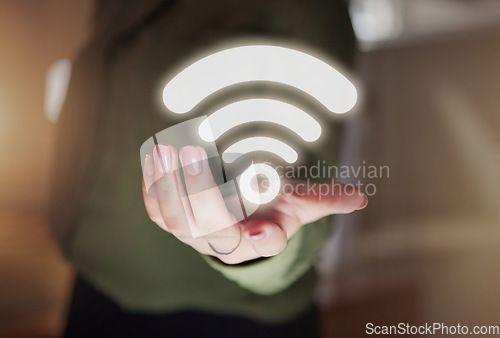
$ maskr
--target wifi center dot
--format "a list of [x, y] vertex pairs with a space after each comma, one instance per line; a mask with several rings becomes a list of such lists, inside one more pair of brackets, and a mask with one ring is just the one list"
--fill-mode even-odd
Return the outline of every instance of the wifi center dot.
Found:
[[262, 174], [258, 174], [252, 178], [251, 183], [251, 187], [254, 192], [260, 194], [265, 192], [269, 189], [270, 185], [270, 181], [269, 181], [268, 177]]

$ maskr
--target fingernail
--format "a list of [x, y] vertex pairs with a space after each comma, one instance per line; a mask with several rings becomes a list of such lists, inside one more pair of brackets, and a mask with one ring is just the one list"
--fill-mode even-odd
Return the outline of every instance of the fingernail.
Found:
[[361, 210], [365, 208], [368, 204], [368, 198], [365, 194], [364, 197], [365, 199], [362, 205], [355, 210]]
[[194, 146], [186, 146], [181, 149], [180, 156], [183, 168], [188, 175], [192, 176], [196, 176], [200, 174], [202, 170], [202, 155], [200, 149]]
[[151, 154], [147, 154], [145, 158], [144, 167], [144, 172], [146, 176], [150, 177], [154, 175], [154, 162], [153, 158]]
[[169, 146], [167, 145], [160, 144], [156, 145], [155, 150], [157, 156], [155, 157], [159, 160], [155, 161], [157, 168], [157, 170], [161, 172], [162, 173], [167, 173], [171, 170], [172, 166], [171, 150]]
[[260, 241], [264, 239], [267, 235], [266, 232], [261, 229], [253, 229], [255, 230], [250, 230], [248, 234], [249, 238], [254, 241]]

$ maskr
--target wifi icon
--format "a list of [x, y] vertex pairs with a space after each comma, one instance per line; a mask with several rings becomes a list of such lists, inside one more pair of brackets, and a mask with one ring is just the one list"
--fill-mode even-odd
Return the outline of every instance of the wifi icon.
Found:
[[[327, 63], [309, 54], [292, 48], [270, 45], [248, 45], [225, 49], [199, 59], [182, 70], [165, 85], [162, 95], [163, 101], [168, 110], [175, 114], [185, 114], [190, 112], [206, 98], [224, 89], [237, 85], [263, 82], [274, 83], [291, 87], [312, 97], [332, 113], [343, 114], [354, 108], [358, 96], [355, 86], [339, 71]], [[255, 122], [268, 123], [283, 126], [299, 136], [304, 142], [314, 142], [321, 136], [322, 130], [320, 123], [309, 114], [295, 105], [280, 100], [267, 98], [252, 98], [238, 101], [227, 105], [214, 112], [200, 123], [197, 131], [200, 138], [207, 142], [214, 142], [231, 129], [244, 124]], [[276, 197], [280, 189], [280, 179], [276, 170], [266, 163], [252, 163], [239, 177], [239, 190], [243, 198], [257, 205], [269, 203]], [[286, 143], [270, 136], [256, 136], [240, 140], [230, 145], [222, 154], [222, 160], [226, 163], [234, 163], [241, 155], [259, 151], [271, 152], [291, 165], [298, 160], [298, 152]], [[252, 180], [259, 175], [263, 175], [269, 183], [265, 191], [256, 191], [252, 186]]]

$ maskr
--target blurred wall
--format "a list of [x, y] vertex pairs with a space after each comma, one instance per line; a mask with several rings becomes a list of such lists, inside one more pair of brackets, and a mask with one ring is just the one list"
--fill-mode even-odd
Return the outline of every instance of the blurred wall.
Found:
[[54, 127], [45, 118], [43, 112], [44, 87], [46, 72], [51, 63], [60, 58], [74, 57], [88, 34], [92, 1], [88, 0], [71, 2], [58, 0], [42, 1], [20, 0], [16, 1], [2, 0], [0, 4], [0, 38], [2, 51], [0, 55], [0, 150], [3, 155], [0, 159], [0, 207], [14, 209], [44, 210], [48, 187], [46, 178], [50, 164], [53, 158], [51, 152], [54, 135]]
[[[352, 302], [374, 294], [390, 295], [401, 290], [412, 290], [412, 296], [395, 308], [374, 311], [370, 314], [358, 313], [360, 321], [355, 326], [361, 335], [368, 320], [379, 321], [379, 325], [391, 324], [394, 320], [417, 320], [430, 323], [442, 321], [447, 324], [498, 325], [500, 270], [497, 263], [500, 256], [500, 132], [500, 68], [497, 63], [500, 53], [500, 28], [490, 28], [387, 47], [361, 54], [361, 75], [365, 81], [365, 113], [361, 118], [356, 137], [361, 140], [361, 153], [356, 162], [390, 166], [390, 177], [363, 181], [376, 184], [377, 192], [366, 209], [356, 215], [356, 224], [347, 230], [337, 285], [338, 302]], [[416, 314], [415, 318], [403, 317]]]
[[45, 119], [43, 109], [45, 74], [50, 64], [60, 58], [74, 57], [88, 35], [93, 1], [31, 0], [1, 0], [0, 5], [0, 150], [0, 249], [0, 337], [19, 336], [53, 336], [60, 328], [61, 317], [71, 275], [69, 268], [62, 259], [50, 236], [44, 216], [49, 189], [49, 174], [52, 161], [56, 155], [52, 152], [56, 127]]

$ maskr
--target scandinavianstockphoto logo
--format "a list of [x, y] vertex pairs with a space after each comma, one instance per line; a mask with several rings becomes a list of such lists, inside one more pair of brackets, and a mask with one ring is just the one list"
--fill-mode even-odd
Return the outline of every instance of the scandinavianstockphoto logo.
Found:
[[[202, 148], [202, 161], [184, 161], [182, 170], [195, 172], [204, 166], [209, 167], [230, 212], [234, 214], [237, 222], [254, 213], [260, 205], [272, 202], [285, 187], [283, 169], [296, 168], [300, 161], [300, 150], [290, 144], [286, 134], [270, 132], [266, 134], [246, 135], [232, 143], [219, 152], [217, 143], [226, 135], [245, 126], [255, 129], [254, 124], [275, 127], [292, 133], [295, 138], [308, 145], [309, 149], [329, 130], [324, 129], [320, 118], [330, 118], [350, 111], [357, 102], [358, 94], [354, 85], [339, 69], [338, 65], [331, 60], [327, 62], [308, 53], [292, 48], [270, 44], [254, 44], [225, 48], [203, 55], [174, 74], [165, 84], [162, 91], [162, 100], [171, 117], [188, 116], [203, 102], [208, 98], [212, 99], [228, 88], [246, 86], [269, 86], [278, 85], [290, 92], [295, 97], [306, 96], [316, 102], [325, 113], [320, 116], [280, 97], [259, 96], [251, 97], [231, 97], [231, 102], [217, 109], [210, 114], [188, 119], [157, 133], [141, 146], [141, 162], [144, 170], [145, 163], [155, 157], [159, 159], [165, 156], [176, 157], [177, 153], [162, 154], [155, 145], [168, 144], [178, 149], [188, 146], [199, 147], [189, 150], [196, 153]], [[172, 182], [181, 181], [180, 170], [169, 170], [164, 165], [160, 171], [172, 177]], [[278, 161], [263, 161], [256, 154], [269, 153]], [[180, 196], [153, 196], [159, 198], [176, 198]], [[148, 187], [155, 183], [149, 182]]]
[[[325, 160], [317, 160], [315, 163], [307, 165], [275, 165], [274, 168], [277, 171], [279, 178], [285, 181], [282, 185], [281, 193], [287, 195], [296, 195], [300, 196], [312, 193], [316, 193], [320, 199], [324, 196], [330, 196], [335, 194], [350, 195], [361, 191], [369, 197], [374, 196], [377, 192], [377, 188], [376, 183], [381, 179], [390, 179], [390, 168], [386, 165], [378, 165], [370, 164], [363, 160], [359, 165], [329, 165]], [[322, 185], [317, 192], [311, 191], [318, 181], [333, 183], [330, 185]], [[347, 183], [342, 185], [335, 185], [336, 182], [342, 182]], [[286, 180], [294, 180], [299, 182], [287, 183]], [[272, 165], [272, 163], [267, 164]]]

